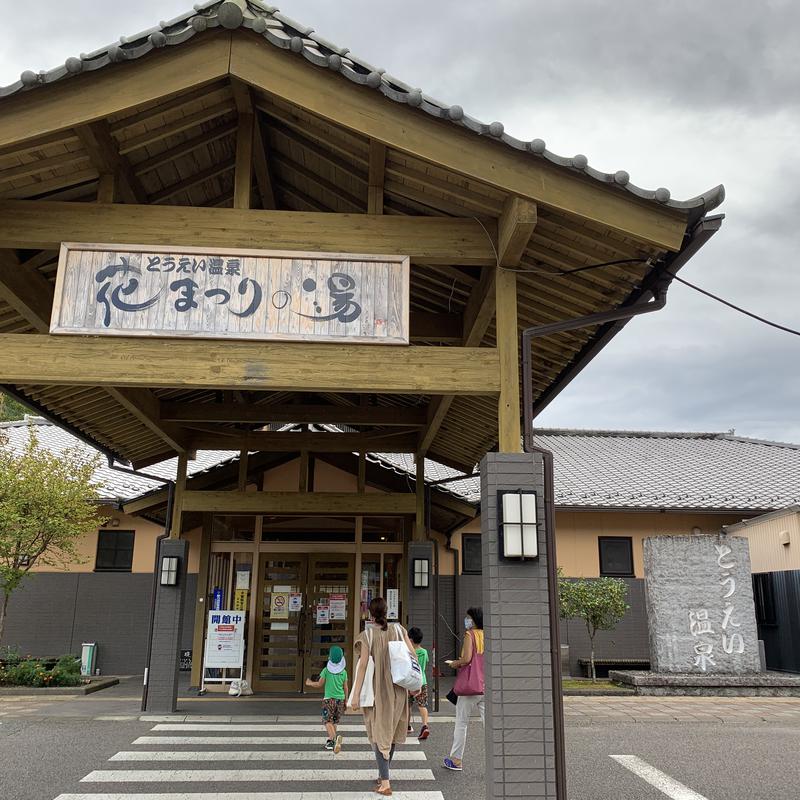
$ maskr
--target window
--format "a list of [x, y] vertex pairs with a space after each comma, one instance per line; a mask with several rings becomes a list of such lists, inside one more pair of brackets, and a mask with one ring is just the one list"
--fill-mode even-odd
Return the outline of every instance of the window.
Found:
[[98, 545], [96, 558], [95, 571], [108, 571], [131, 572], [132, 564], [134, 540], [134, 531], [116, 530], [99, 530], [98, 535]]
[[472, 534], [464, 534], [462, 537], [462, 572], [466, 574], [480, 574], [482, 571], [481, 536]]
[[632, 546], [632, 539], [628, 537], [599, 537], [600, 576], [634, 577]]
[[774, 592], [773, 577], [772, 573], [757, 573], [752, 575], [756, 618], [758, 625], [767, 626], [773, 626], [777, 624]]

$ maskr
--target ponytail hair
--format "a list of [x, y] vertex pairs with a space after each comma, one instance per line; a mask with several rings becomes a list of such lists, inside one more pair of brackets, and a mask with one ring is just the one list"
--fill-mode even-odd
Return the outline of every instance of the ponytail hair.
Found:
[[369, 612], [375, 623], [380, 626], [382, 630], [386, 631], [388, 629], [387, 612], [387, 605], [386, 600], [382, 597], [374, 597], [369, 605]]

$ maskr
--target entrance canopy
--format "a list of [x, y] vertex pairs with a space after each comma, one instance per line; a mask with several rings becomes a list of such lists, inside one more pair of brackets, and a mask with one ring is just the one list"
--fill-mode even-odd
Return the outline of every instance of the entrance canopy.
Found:
[[[518, 141], [497, 122], [484, 124], [373, 67], [259, 1], [227, 0], [202, 4], [188, 14], [42, 73], [28, 72], [0, 93], [0, 381], [14, 395], [118, 459], [141, 467], [201, 448], [280, 452], [416, 452], [468, 472], [488, 449], [519, 449], [519, 330], [566, 320], [648, 299], [718, 227], [703, 217], [724, 199], [721, 186], [688, 201], [675, 201], [666, 189], [636, 188], [626, 172], [600, 173], [583, 156], [557, 157], [540, 140]], [[63, 242], [99, 243], [112, 247], [240, 249], [410, 257], [410, 346], [49, 335], [59, 248]], [[533, 400], [542, 409], [622, 326], [617, 321], [538, 339]], [[287, 423], [340, 426], [333, 432], [276, 430]]]

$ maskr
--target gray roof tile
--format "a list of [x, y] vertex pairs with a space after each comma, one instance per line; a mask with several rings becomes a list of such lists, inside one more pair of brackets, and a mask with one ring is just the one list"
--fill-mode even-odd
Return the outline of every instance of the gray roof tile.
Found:
[[542, 138], [524, 141], [507, 134], [501, 122], [484, 123], [465, 114], [460, 106], [439, 102], [397, 80], [318, 35], [310, 28], [279, 12], [277, 8], [255, 0], [247, 0], [246, 13], [242, 14], [235, 4], [221, 0], [196, 4], [193, 10], [133, 36], [126, 37], [92, 53], [69, 58], [64, 64], [48, 71], [34, 72], [27, 69], [16, 82], [0, 88], [0, 99], [112, 64], [137, 59], [157, 48], [182, 44], [199, 32], [222, 26], [243, 27], [256, 33], [275, 46], [302, 54], [311, 63], [333, 69], [353, 82], [376, 90], [394, 101], [418, 108], [437, 118], [444, 119], [481, 135], [492, 137], [519, 151], [527, 152], [565, 169], [585, 175], [643, 199], [677, 209], [707, 212], [721, 204], [725, 196], [724, 186], [719, 185], [698, 196], [682, 201], [672, 199], [669, 190], [661, 187], [651, 191], [634, 185], [624, 170], [608, 173], [592, 168], [583, 154], [566, 157], [548, 151]]

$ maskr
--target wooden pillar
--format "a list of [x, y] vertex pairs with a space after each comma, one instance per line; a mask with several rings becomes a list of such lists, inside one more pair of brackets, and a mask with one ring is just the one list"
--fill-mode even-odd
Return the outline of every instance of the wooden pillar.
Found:
[[207, 605], [210, 558], [210, 547], [212, 532], [212, 514], [204, 514], [201, 531], [199, 565], [196, 594], [192, 652], [191, 686], [199, 687], [202, 675], [202, 669], [204, 645], [205, 622], [208, 610]]
[[104, 203], [112, 203], [115, 201], [116, 189], [116, 176], [112, 173], [104, 173], [99, 176], [97, 191], [97, 202]]
[[426, 538], [425, 499], [425, 458], [423, 454], [417, 452], [415, 461], [416, 469], [416, 483], [415, 487], [416, 495], [416, 513], [413, 534], [414, 541], [422, 541]]
[[309, 489], [309, 467], [310, 469], [309, 453], [306, 449], [300, 452], [299, 471], [299, 479], [298, 488], [301, 493], [307, 493]]
[[238, 122], [234, 184], [234, 196], [233, 207], [240, 209], [249, 209], [251, 205], [252, 172], [253, 164], [254, 117], [253, 113], [240, 113]]
[[260, 573], [260, 547], [263, 525], [263, 516], [259, 515], [255, 517], [254, 542], [254, 547], [251, 571], [250, 584], [248, 627], [247, 633], [248, 640], [245, 669], [245, 678], [252, 686], [261, 648], [261, 620], [258, 615], [259, 606], [258, 602], [261, 589], [259, 577]]
[[188, 459], [187, 453], [185, 452], [178, 455], [177, 468], [177, 472], [173, 497], [172, 512], [170, 527], [170, 538], [180, 538], [181, 534], [182, 507], [185, 490]]
[[[363, 560], [363, 517], [358, 515], [355, 519], [355, 553], [354, 566], [355, 582], [353, 602], [353, 640], [355, 641], [360, 632], [361, 575]], [[364, 453], [360, 452], [358, 456], [357, 491], [360, 495], [365, 493], [366, 483], [366, 458]]]
[[239, 463], [237, 487], [239, 491], [245, 491], [247, 487], [247, 480], [249, 455], [247, 450], [241, 450], [239, 456]]
[[517, 304], [516, 273], [507, 269], [498, 268], [496, 279], [496, 337], [500, 363], [500, 391], [498, 405], [498, 451], [504, 453], [522, 453], [520, 415], [519, 352], [519, 335], [517, 317]]

